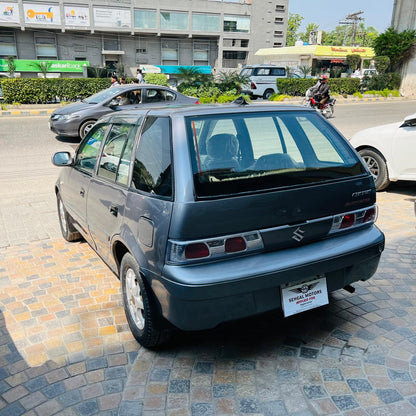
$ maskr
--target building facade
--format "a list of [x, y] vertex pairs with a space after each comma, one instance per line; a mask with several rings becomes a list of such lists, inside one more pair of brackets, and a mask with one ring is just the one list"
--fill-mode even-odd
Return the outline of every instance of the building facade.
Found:
[[[414, 30], [416, 29], [416, 4], [415, 0], [395, 0], [393, 8], [392, 27], [400, 32], [407, 29]], [[416, 56], [413, 56], [404, 66], [402, 70], [402, 78], [401, 93], [406, 96], [412, 95], [416, 95]]]
[[[255, 53], [259, 48], [285, 47], [288, 10], [288, 0], [181, 0], [174, 2], [170, 0], [94, 0], [89, 2], [84, 0], [0, 1], [0, 59], [4, 60], [11, 56], [18, 60], [54, 60], [66, 62], [87, 61], [90, 66], [115, 68], [119, 64], [123, 65], [126, 73], [131, 76], [136, 74], [136, 67], [150, 68], [154, 65], [165, 67], [194, 65], [209, 66], [217, 71], [240, 68], [244, 64], [256, 62]], [[23, 71], [20, 76], [34, 76], [28, 71]]]

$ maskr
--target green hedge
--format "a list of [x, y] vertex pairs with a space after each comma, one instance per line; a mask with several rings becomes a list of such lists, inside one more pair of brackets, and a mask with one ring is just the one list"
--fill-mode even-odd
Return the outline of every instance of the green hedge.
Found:
[[6, 78], [1, 80], [1, 86], [5, 103], [12, 103], [17, 102], [22, 104], [41, 103], [47, 103], [54, 102], [58, 99], [61, 101], [73, 101], [87, 97], [110, 86], [110, 78], [60, 78], [54, 79], [32, 78]]
[[[316, 84], [317, 79], [309, 78], [286, 78], [284, 79], [278, 79], [276, 83], [280, 94], [294, 96], [304, 96], [307, 90], [308, 89]], [[360, 90], [360, 79], [356, 78], [329, 78], [328, 83], [331, 94], [352, 94]]]

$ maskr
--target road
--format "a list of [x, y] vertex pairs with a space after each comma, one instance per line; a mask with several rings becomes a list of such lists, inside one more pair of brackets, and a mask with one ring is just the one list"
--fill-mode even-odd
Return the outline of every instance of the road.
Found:
[[[380, 213], [377, 223], [386, 235], [386, 246], [377, 274], [367, 282], [356, 282], [354, 294], [341, 290], [330, 294], [330, 305], [284, 319], [280, 311], [226, 324], [209, 331], [177, 333], [172, 343], [159, 351], [148, 351], [138, 345], [129, 332], [122, 307], [118, 281], [85, 242], [67, 243], [60, 237], [53, 188], [59, 170], [50, 163], [50, 155], [56, 150], [72, 150], [78, 143], [58, 141], [47, 127], [47, 117], [2, 118], [0, 136], [0, 355], [0, 415], [114, 415], [173, 416], [177, 415], [348, 416], [389, 416], [416, 415], [416, 282], [414, 278], [416, 237], [413, 207], [416, 191], [413, 185], [393, 184], [388, 191], [377, 194]], [[332, 123], [348, 137], [359, 129], [402, 119], [413, 111], [414, 102], [390, 102], [338, 106]]]

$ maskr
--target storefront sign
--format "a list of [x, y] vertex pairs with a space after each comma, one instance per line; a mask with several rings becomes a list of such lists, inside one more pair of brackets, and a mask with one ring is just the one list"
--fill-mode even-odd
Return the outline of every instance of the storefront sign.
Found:
[[19, 23], [20, 19], [19, 18], [19, 11], [18, 4], [16, 3], [6, 2], [8, 3], [0, 3], [0, 22], [11, 23]]
[[131, 14], [130, 10], [125, 9], [103, 8], [93, 8], [94, 16], [94, 23], [95, 27], [103, 27], [126, 28], [131, 28]]
[[59, 5], [55, 4], [53, 5], [49, 4], [45, 4], [23, 3], [25, 23], [30, 24], [55, 25], [61, 25], [61, 20], [59, 8]]
[[90, 26], [90, 21], [89, 8], [85, 7], [64, 6], [65, 20], [65, 26]]
[[[84, 65], [89, 66], [89, 61], [69, 61], [47, 60], [27, 60], [15, 59], [14, 62], [16, 65], [16, 72], [42, 72], [40, 68], [46, 66], [49, 72], [63, 72], [78, 73], [82, 73]], [[8, 68], [7, 60], [3, 59], [0, 59], [0, 72], [7, 72]]]

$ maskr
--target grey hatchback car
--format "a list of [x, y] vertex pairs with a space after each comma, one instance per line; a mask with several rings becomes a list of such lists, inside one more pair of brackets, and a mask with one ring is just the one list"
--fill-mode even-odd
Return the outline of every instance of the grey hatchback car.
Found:
[[158, 85], [144, 84], [128, 84], [108, 88], [78, 102], [72, 103], [56, 110], [51, 115], [49, 121], [49, 127], [55, 134], [65, 137], [77, 137], [84, 138], [97, 120], [103, 115], [117, 111], [138, 108], [143, 105], [150, 106], [170, 105], [172, 104], [189, 105], [198, 103], [198, 99], [194, 97], [189, 97], [167, 87]]
[[376, 271], [384, 245], [384, 235], [375, 225], [377, 215], [376, 194], [372, 175], [346, 139], [315, 111], [302, 107], [233, 104], [218, 106], [198, 106], [155, 108], [114, 113], [100, 119], [80, 144], [73, 157], [66, 151], [53, 155], [53, 164], [63, 167], [55, 188], [61, 229], [65, 240], [72, 241], [83, 237], [120, 279], [126, 316], [132, 333], [143, 346], [153, 347], [165, 341], [175, 327], [185, 330], [198, 330], [212, 328], [223, 322], [242, 318], [281, 308], [285, 317], [329, 303], [327, 293], [342, 288], [353, 292], [352, 282], [369, 279]]

